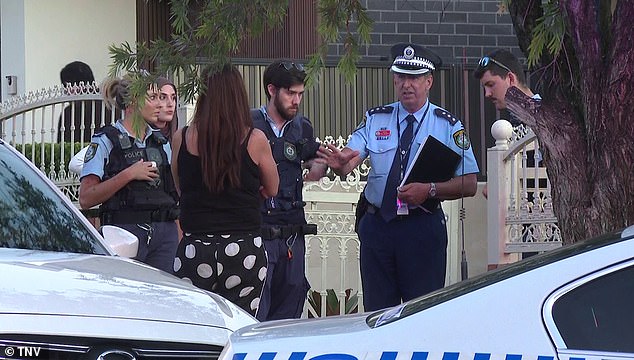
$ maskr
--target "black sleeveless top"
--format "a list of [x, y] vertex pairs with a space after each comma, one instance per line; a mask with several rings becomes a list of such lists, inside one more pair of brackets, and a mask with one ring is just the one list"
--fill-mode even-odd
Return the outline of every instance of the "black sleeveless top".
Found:
[[260, 213], [261, 199], [259, 191], [260, 185], [259, 168], [252, 160], [247, 150], [247, 145], [253, 129], [251, 129], [242, 145], [242, 160], [240, 172], [240, 188], [225, 187], [223, 191], [215, 194], [210, 192], [203, 182], [200, 158], [188, 152], [186, 142], [186, 136], [187, 126], [182, 131], [182, 141], [177, 160], [179, 181], [181, 191], [180, 204], [180, 226], [184, 232], [193, 233], [222, 234], [247, 233], [259, 234], [262, 219]]

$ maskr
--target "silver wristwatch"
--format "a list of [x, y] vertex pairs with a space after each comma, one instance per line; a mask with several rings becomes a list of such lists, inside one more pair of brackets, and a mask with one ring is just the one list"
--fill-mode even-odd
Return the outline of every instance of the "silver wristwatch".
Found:
[[437, 192], [436, 189], [436, 184], [433, 182], [430, 183], [430, 188], [428, 194], [430, 199], [431, 198], [435, 198]]

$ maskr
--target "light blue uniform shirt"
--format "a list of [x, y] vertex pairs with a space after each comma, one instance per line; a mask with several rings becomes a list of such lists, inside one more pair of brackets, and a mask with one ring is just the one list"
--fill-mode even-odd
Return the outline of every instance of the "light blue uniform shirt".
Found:
[[[403, 108], [399, 101], [385, 106], [371, 109], [366, 112], [365, 120], [353, 133], [347, 145], [350, 149], [359, 151], [361, 158], [370, 157], [371, 168], [369, 173], [365, 195], [368, 201], [375, 206], [380, 207], [389, 172], [398, 146], [399, 138], [397, 131], [397, 117], [400, 122], [401, 135], [408, 123], [405, 119], [409, 113]], [[462, 156], [464, 151], [464, 155], [455, 172], [455, 176], [480, 172], [462, 123], [445, 110], [427, 101], [414, 115], [417, 119], [414, 125], [414, 139], [410, 151], [409, 162], [411, 163], [413, 156], [428, 135], [431, 135]], [[429, 108], [423, 120], [422, 118], [429, 103]]]
[[[87, 161], [85, 161], [82, 169], [80, 178], [89, 175], [95, 175], [103, 180], [104, 170], [109, 158], [109, 155], [113, 148], [113, 144], [104, 133], [93, 135], [91, 142], [90, 147], [94, 147], [94, 150], [89, 148], [86, 158], [93, 156]], [[152, 135], [153, 130], [148, 126], [143, 140], [135, 139], [135, 145], [139, 148], [145, 148], [148, 137]], [[131, 136], [125, 128], [119, 119], [113, 126], [126, 135]], [[171, 164], [171, 148], [168, 142], [162, 146], [167, 155], [168, 162]], [[94, 156], [90, 153], [94, 151]]]
[[281, 129], [278, 129], [275, 123], [272, 119], [268, 114], [266, 110], [266, 106], [261, 106], [259, 110], [261, 111], [264, 116], [265, 120], [267, 121], [275, 135], [279, 138], [280, 137], [282, 137], [284, 130], [286, 127], [291, 121], [285, 121]]

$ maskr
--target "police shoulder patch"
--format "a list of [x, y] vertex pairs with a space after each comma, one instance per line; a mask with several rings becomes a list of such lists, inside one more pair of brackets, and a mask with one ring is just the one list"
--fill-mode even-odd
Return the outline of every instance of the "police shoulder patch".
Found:
[[464, 129], [461, 129], [457, 131], [452, 135], [455, 143], [458, 147], [464, 150], [466, 150], [470, 148], [470, 141]]
[[456, 124], [459, 120], [452, 114], [446, 110], [442, 108], [436, 108], [434, 111], [435, 115], [448, 121], [449, 121], [452, 126]]
[[368, 115], [381, 114], [381, 113], [386, 114], [392, 113], [394, 108], [393, 106], [381, 106], [373, 108], [372, 108], [367, 111]]
[[88, 148], [85, 154], [84, 159], [84, 163], [86, 163], [92, 159], [93, 159], [96, 154], [96, 151], [98, 147], [98, 144], [93, 142], [91, 142], [88, 146]]

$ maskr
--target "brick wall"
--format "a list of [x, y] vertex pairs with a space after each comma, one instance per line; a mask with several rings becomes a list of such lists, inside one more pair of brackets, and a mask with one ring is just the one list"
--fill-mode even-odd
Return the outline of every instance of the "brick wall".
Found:
[[[363, 59], [370, 62], [388, 62], [390, 57], [390, 46], [399, 42], [413, 42], [431, 49], [441, 56], [444, 64], [462, 64], [468, 67], [474, 66], [480, 57], [497, 48], [507, 48], [523, 60], [523, 55], [517, 46], [517, 41], [510, 16], [507, 11], [499, 12], [500, 0], [362, 0], [370, 17], [375, 21], [371, 37], [371, 45], [361, 49]], [[329, 52], [334, 60], [342, 51], [342, 44], [334, 44], [330, 46]]]

